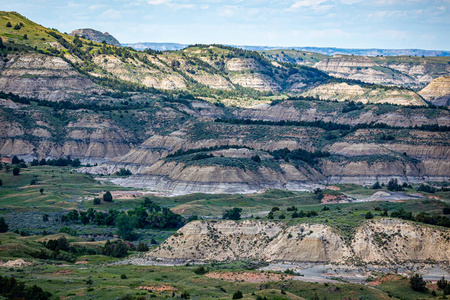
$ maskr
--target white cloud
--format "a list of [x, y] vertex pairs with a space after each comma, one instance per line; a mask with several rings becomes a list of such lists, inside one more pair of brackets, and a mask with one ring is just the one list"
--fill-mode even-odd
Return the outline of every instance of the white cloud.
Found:
[[159, 5], [168, 4], [172, 1], [170, 0], [147, 0], [147, 3], [151, 5]]
[[325, 5], [324, 3], [328, 1], [326, 0], [299, 0], [301, 1], [297, 1], [288, 8], [287, 11], [296, 11], [304, 8], [311, 9], [315, 11], [325, 11], [335, 6], [333, 5], [335, 4], [329, 4]]
[[101, 14], [109, 19], [118, 19], [122, 18], [121, 12], [113, 9], [108, 9]]
[[218, 13], [221, 16], [227, 17], [231, 17], [235, 15], [239, 11], [239, 7], [238, 6], [226, 5], [221, 8], [219, 8]]
[[320, 5], [322, 3], [326, 2], [326, 0], [300, 0], [291, 5], [290, 9], [292, 10], [304, 7], [316, 7]]

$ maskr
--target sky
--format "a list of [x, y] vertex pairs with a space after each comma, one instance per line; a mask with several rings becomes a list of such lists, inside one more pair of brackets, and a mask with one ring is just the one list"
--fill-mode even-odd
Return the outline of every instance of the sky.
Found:
[[413, 48], [435, 50], [450, 50], [450, 0], [258, 0], [118, 0], [82, 0], [78, 1], [50, 0], [0, 0], [0, 10], [16, 11], [29, 19], [47, 27], [57, 28], [61, 32], [70, 32], [75, 29], [90, 28], [110, 33], [122, 43], [149, 42], [173, 42], [187, 44], [203, 43], [208, 44], [214, 43], [235, 45], [321, 47], [402, 49]]

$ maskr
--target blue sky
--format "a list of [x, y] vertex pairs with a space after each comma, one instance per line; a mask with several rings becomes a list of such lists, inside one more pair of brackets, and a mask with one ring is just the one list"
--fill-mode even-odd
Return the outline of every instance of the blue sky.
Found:
[[93, 28], [103, 32], [107, 31], [123, 43], [138, 42], [174, 42], [190, 44], [199, 43], [216, 43], [242, 45], [339, 47], [352, 48], [411, 48], [445, 50], [450, 50], [450, 0], [278, 0], [233, 0], [229, 1], [215, 0], [89, 0], [74, 1], [52, 0], [24, 0], [18, 1], [0, 0], [2, 10], [15, 11], [40, 24], [67, 32], [80, 28]]

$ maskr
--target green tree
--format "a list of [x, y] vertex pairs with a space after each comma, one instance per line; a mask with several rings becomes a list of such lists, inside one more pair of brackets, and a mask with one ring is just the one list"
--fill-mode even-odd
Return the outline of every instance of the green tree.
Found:
[[365, 219], [373, 219], [374, 216], [373, 215], [370, 211], [365, 214]]
[[149, 250], [149, 248], [147, 244], [141, 241], [137, 246], [136, 250], [141, 252], [145, 252]]
[[9, 21], [6, 23], [6, 27], [12, 27], [11, 23]]
[[27, 34], [24, 34], [23, 37], [24, 40], [27, 40], [28, 38]]
[[4, 48], [3, 40], [0, 38], [0, 48]]
[[238, 290], [239, 291], [237, 291], [233, 294], [232, 299], [241, 299], [243, 298], [243, 294], [242, 292]]
[[20, 164], [21, 161], [20, 160], [17, 156], [13, 156], [12, 160], [12, 164], [17, 164], [15, 165]]
[[448, 281], [444, 279], [446, 278], [443, 275], [441, 279], [437, 281], [437, 286], [441, 289], [443, 290], [448, 284]]
[[108, 240], [105, 245], [102, 251], [104, 255], [110, 256], [118, 258], [125, 257], [128, 253], [128, 246], [124, 242], [120, 240], [112, 242]]
[[379, 182], [378, 181], [374, 183], [371, 188], [374, 189], [381, 189], [382, 188]]
[[103, 196], [103, 200], [106, 202], [112, 202], [113, 198], [110, 192], [111, 191], [107, 191]]
[[49, 221], [49, 215], [48, 214], [44, 214], [42, 218], [43, 222], [45, 222]]
[[234, 208], [231, 209], [226, 211], [223, 215], [223, 219], [236, 220], [240, 220], [241, 218], [241, 214], [242, 210], [243, 209], [234, 207]]
[[414, 274], [414, 275], [410, 277], [410, 284], [411, 288], [415, 291], [423, 292], [426, 291], [426, 282], [424, 281], [422, 276], [418, 274]]
[[0, 233], [4, 233], [8, 231], [8, 226], [4, 218], [5, 217], [0, 217]]
[[260, 163], [261, 161], [261, 159], [259, 155], [255, 155], [250, 158], [257, 163]]
[[13, 174], [14, 176], [18, 176], [20, 173], [20, 168], [16, 167], [13, 169]]
[[4, 185], [3, 184], [3, 182], [0, 178], [0, 186]]
[[101, 201], [100, 198], [94, 198], [93, 203], [95, 205], [100, 205]]
[[396, 179], [391, 179], [388, 183], [387, 189], [390, 191], [401, 191], [403, 190], [402, 186], [398, 184], [398, 180]]
[[21, 28], [22, 27], [18, 24], [16, 24], [13, 29], [16, 30], [20, 30]]
[[138, 224], [138, 220], [136, 216], [129, 216], [125, 213], [121, 213], [116, 219], [116, 226], [118, 230], [118, 235], [124, 239], [127, 240], [131, 241], [131, 240], [135, 239], [136, 235], [134, 232], [134, 230]]
[[44, 189], [42, 188], [40, 188], [40, 194], [43, 195]]
[[198, 275], [203, 275], [207, 273], [206, 268], [205, 270], [204, 266], [200, 266], [194, 270], [194, 273]]

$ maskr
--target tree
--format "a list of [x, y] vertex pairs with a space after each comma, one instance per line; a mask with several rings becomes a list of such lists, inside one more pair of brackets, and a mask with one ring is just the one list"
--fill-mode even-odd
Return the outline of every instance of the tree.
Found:
[[110, 192], [111, 191], [107, 191], [103, 196], [103, 200], [106, 202], [112, 202], [113, 198]]
[[79, 167], [81, 164], [80, 160], [77, 158], [71, 162], [71, 166], [74, 167]]
[[414, 274], [414, 275], [410, 277], [410, 284], [411, 288], [415, 291], [423, 292], [426, 291], [426, 282], [424, 281], [422, 276], [418, 274]]
[[120, 240], [112, 242], [108, 240], [105, 245], [102, 251], [104, 255], [110, 256], [118, 258], [125, 257], [128, 253], [128, 248], [127, 244]]
[[7, 22], [6, 25], [6, 27], [12, 27], [11, 23], [9, 22]]
[[443, 275], [441, 279], [437, 281], [437, 286], [441, 289], [443, 290], [448, 284], [448, 281], [444, 279], [446, 278]]
[[134, 230], [138, 224], [138, 220], [136, 216], [129, 216], [125, 213], [121, 213], [116, 219], [116, 226], [118, 230], [118, 235], [124, 239], [127, 240], [131, 241], [131, 240], [135, 239], [136, 235], [134, 232]]
[[18, 24], [17, 23], [14, 27], [14, 30], [20, 30], [21, 28], [22, 27]]
[[402, 186], [398, 184], [398, 180], [396, 179], [391, 179], [388, 183], [387, 189], [390, 191], [401, 191], [404, 189], [401, 187]]
[[49, 215], [48, 214], [44, 214], [42, 218], [43, 220], [43, 222], [45, 222], [49, 221]]
[[242, 292], [238, 290], [239, 291], [237, 291], [233, 294], [232, 299], [242, 299], [243, 297], [243, 296]]
[[5, 221], [4, 217], [0, 217], [0, 233], [4, 233], [8, 231], [8, 226], [6, 222]]
[[378, 181], [376, 182], [372, 185], [371, 189], [381, 189], [382, 188], [379, 182]]
[[203, 275], [207, 273], [206, 268], [205, 270], [204, 266], [200, 266], [194, 270], [194, 273], [198, 275]]
[[40, 188], [40, 194], [43, 195], [44, 189], [42, 188]]
[[100, 198], [94, 198], [93, 203], [95, 205], [100, 205], [101, 201]]
[[136, 250], [141, 252], [145, 252], [149, 250], [149, 248], [147, 244], [141, 241], [137, 246]]
[[259, 155], [255, 155], [250, 158], [257, 163], [260, 163], [261, 161], [261, 159]]
[[4, 185], [3, 184], [2, 180], [0, 178], [0, 186]]
[[4, 48], [3, 40], [0, 38], [0, 48]]
[[234, 207], [235, 208], [226, 211], [223, 215], [223, 219], [235, 220], [239, 220], [241, 219], [241, 215], [239, 214], [243, 211], [241, 210], [243, 209]]
[[24, 34], [23, 37], [24, 40], [27, 40], [28, 38], [27, 34]]
[[16, 167], [13, 169], [13, 174], [14, 176], [18, 176], [20, 172], [20, 168]]
[[12, 160], [12, 164], [17, 164], [15, 165], [20, 164], [21, 161], [20, 160], [17, 156], [13, 156]]
[[374, 216], [373, 215], [370, 211], [365, 214], [365, 219], [373, 219]]

